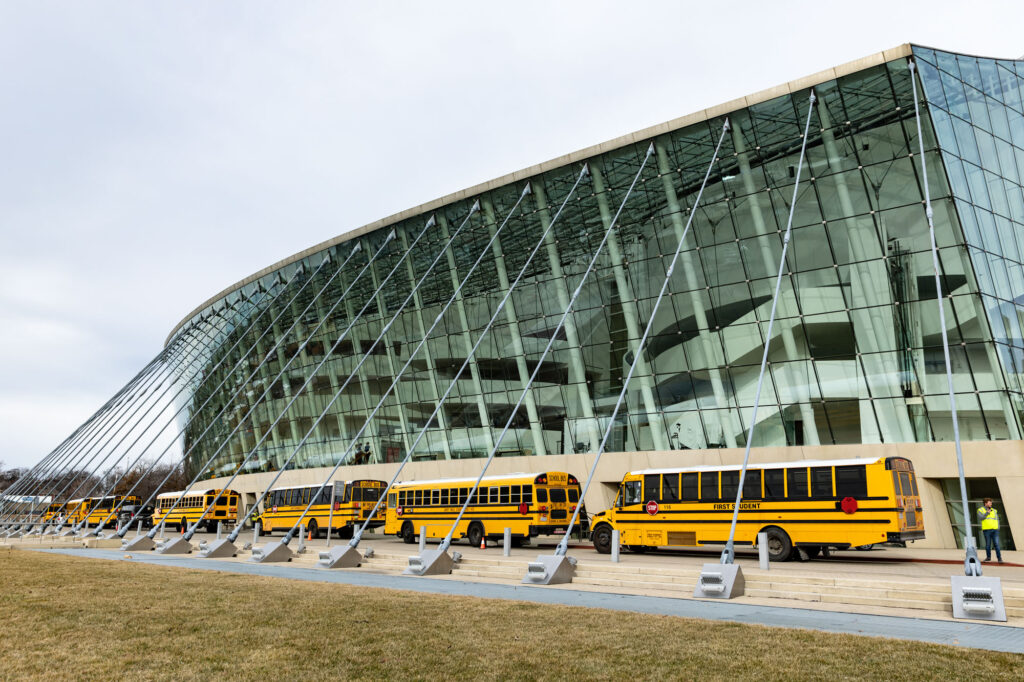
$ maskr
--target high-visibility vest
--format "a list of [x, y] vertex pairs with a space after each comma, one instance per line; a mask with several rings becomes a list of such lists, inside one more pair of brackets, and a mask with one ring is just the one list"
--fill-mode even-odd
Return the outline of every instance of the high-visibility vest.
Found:
[[988, 509], [984, 507], [978, 508], [978, 514], [981, 521], [981, 530], [998, 530], [999, 526], [999, 518], [998, 511], [994, 508]]

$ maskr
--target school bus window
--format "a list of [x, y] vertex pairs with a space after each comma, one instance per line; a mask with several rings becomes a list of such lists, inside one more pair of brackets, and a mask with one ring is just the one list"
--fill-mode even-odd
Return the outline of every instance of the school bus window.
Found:
[[699, 473], [685, 473], [681, 475], [681, 499], [684, 501], [698, 501], [699, 497], [698, 493], [699, 489]]
[[543, 504], [548, 502], [548, 498], [547, 489], [543, 488], [538, 488], [536, 492], [537, 502]]
[[910, 483], [910, 477], [908, 472], [903, 471], [899, 472], [900, 486], [903, 496], [911, 496], [915, 494]]
[[835, 476], [836, 496], [840, 498], [848, 497], [862, 498], [867, 496], [866, 466], [839, 466], [835, 468]]
[[660, 499], [660, 475], [654, 474], [656, 475], [644, 475], [644, 485], [643, 500], [656, 500]]
[[790, 468], [786, 470], [787, 472], [787, 499], [809, 499], [808, 486], [808, 477], [806, 468]]
[[718, 472], [701, 472], [701, 501], [715, 501], [719, 499], [718, 488]]
[[566, 490], [563, 488], [553, 488], [549, 490], [550, 495], [550, 499], [552, 503], [563, 503], [567, 501]]
[[449, 489], [446, 488], [441, 490], [440, 501], [441, 506], [447, 506], [449, 503]]
[[764, 485], [764, 500], [781, 500], [785, 499], [784, 483], [785, 471], [781, 469], [771, 469], [763, 471]]
[[509, 486], [500, 486], [500, 497], [499, 502], [502, 504], [508, 504], [510, 499], [510, 495]]
[[421, 506], [424, 504], [423, 495], [423, 490], [415, 490], [415, 500], [414, 504], [417, 506]]
[[832, 467], [813, 467], [811, 470], [811, 490], [812, 498], [820, 499], [833, 497], [832, 476]]
[[568, 496], [569, 502], [573, 503], [577, 503], [579, 500], [579, 490], [575, 488], [568, 488]]
[[723, 471], [721, 474], [721, 499], [728, 501], [734, 501], [739, 487], [739, 471]]
[[458, 504], [463, 505], [465, 504], [468, 496], [468, 488], [459, 488], [459, 497]]
[[528, 503], [532, 503], [533, 499], [533, 487], [530, 485], [524, 485], [522, 495], [522, 502]]
[[641, 503], [641, 481], [628, 481], [623, 484], [622, 497], [622, 505], [627, 506]]
[[517, 485], [513, 485], [510, 489], [510, 503], [518, 505], [521, 501], [521, 486]]
[[757, 500], [762, 499], [761, 484], [761, 478], [762, 472], [758, 469], [749, 469], [744, 477], [743, 492], [742, 499]]
[[489, 501], [493, 504], [497, 504], [499, 500], [499, 488], [496, 486], [490, 487], [489, 492]]
[[667, 474], [662, 476], [662, 499], [666, 502], [675, 502], [679, 501], [679, 474]]

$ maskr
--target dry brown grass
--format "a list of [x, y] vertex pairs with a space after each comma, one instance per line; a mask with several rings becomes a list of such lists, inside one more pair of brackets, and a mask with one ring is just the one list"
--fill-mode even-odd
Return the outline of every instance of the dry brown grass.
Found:
[[16, 551], [0, 553], [0, 674], [3, 678], [102, 679], [412, 679], [720, 679], [729, 677], [768, 679], [1019, 679], [1024, 656], [909, 642], [561, 606], [421, 594]]

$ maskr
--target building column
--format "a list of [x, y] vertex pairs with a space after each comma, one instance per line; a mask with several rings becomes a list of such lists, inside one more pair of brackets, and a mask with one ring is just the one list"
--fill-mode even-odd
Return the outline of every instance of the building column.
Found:
[[[455, 292], [455, 306], [461, 331], [460, 335], [468, 357], [473, 347], [473, 341], [469, 332], [469, 323], [462, 291], [459, 290], [460, 278], [458, 272], [457, 262], [451, 244], [446, 250], [446, 256], [453, 288]], [[471, 358], [469, 366], [473, 388], [476, 393], [477, 408], [488, 452], [494, 447], [494, 443], [489, 414], [486, 403], [484, 390], [475, 353]], [[447, 241], [450, 237], [449, 227], [443, 215], [438, 215], [438, 224], [443, 238]], [[485, 213], [485, 219], [490, 222], [491, 203], [485, 199], [482, 203]], [[471, 431], [467, 427], [467, 434]]]
[[[731, 126], [732, 137], [740, 169], [740, 175], [747, 195], [753, 195], [758, 191], [753, 182], [749, 157], [739, 126]], [[820, 439], [813, 409], [808, 403], [810, 396], [805, 400], [798, 403], [802, 421], [806, 445], [820, 445]], [[792, 322], [788, 320], [776, 320], [787, 358], [794, 361], [802, 358], [792, 331]], [[756, 201], [750, 201], [750, 213], [755, 233], [760, 236], [769, 234], [760, 206]], [[774, 258], [770, 249], [762, 248], [760, 252], [766, 272], [773, 273], [778, 272], [779, 264]], [[790, 363], [783, 363], [785, 380], [793, 386], [798, 385], [798, 380], [793, 374]], [[784, 310], [786, 301], [782, 300], [779, 304], [779, 311]], [[764, 343], [770, 343], [771, 339], [765, 339]], [[784, 406], [779, 405], [780, 413]]]
[[[865, 371], [864, 381], [872, 397], [886, 394], [887, 376], [899, 376], [899, 366], [886, 367], [882, 365], [884, 357], [894, 357], [893, 353], [883, 356], [874, 353], [897, 349], [896, 338], [885, 333], [887, 329], [894, 329], [891, 313], [894, 303], [888, 281], [874, 282], [857, 267], [851, 267], [852, 296], [863, 299], [866, 309], [851, 309], [849, 313], [854, 329], [860, 363], [880, 363], [870, 371]], [[877, 416], [880, 441], [884, 440], [884, 432], [894, 433], [901, 442], [914, 440], [907, 410], [884, 410], [872, 411]], [[822, 103], [817, 108], [822, 130], [822, 140], [830, 167], [841, 168], [841, 154], [836, 143], [827, 106]], [[870, 251], [865, 242], [866, 237], [862, 229], [846, 230], [851, 253], [855, 262], [865, 262], [870, 256]], [[837, 196], [844, 216], [851, 217], [856, 215], [844, 173], [835, 174]], [[887, 256], [884, 243], [881, 247], [883, 256]], [[872, 230], [869, 238], [878, 239]], [[889, 314], [883, 316], [883, 304]], [[862, 434], [864, 421], [862, 417]]]
[[[690, 301], [698, 328], [698, 342], [695, 346], [695, 362], [702, 368], [707, 368], [718, 408], [732, 411], [719, 368], [723, 363], [719, 344], [713, 343], [705, 309], [699, 291], [699, 283], [695, 274], [700, 264], [694, 264], [691, 253], [684, 248], [680, 255], [682, 270], [685, 274]], [[682, 240], [685, 226], [680, 205], [672, 178], [672, 171], [664, 144], [658, 139], [656, 146], [658, 167], [666, 197], [668, 214], [678, 242]], [[727, 447], [732, 448], [737, 447], [735, 431], [726, 423], [720, 423]]]
[[[514, 297], [510, 297], [503, 309], [512, 343], [518, 375], [524, 387], [528, 385], [530, 374], [526, 363], [524, 347], [515, 310]], [[526, 408], [536, 455], [547, 455], [547, 450], [544, 433], [537, 408], [533, 387], [529, 386], [524, 401]], [[500, 238], [495, 238], [491, 245], [498, 277], [499, 293], [504, 294], [510, 290], [510, 284], [505, 264]], [[492, 238], [496, 233], [495, 214], [491, 202], [485, 198], [481, 203], [489, 233]]]
[[[596, 452], [600, 446], [602, 431], [595, 416], [592, 400], [587, 382], [586, 371], [574, 315], [570, 313], [565, 319], [564, 328], [566, 334], [570, 376], [576, 387], [583, 419], [583, 426], [589, 437], [588, 452]], [[542, 230], [546, 232], [544, 242], [555, 293], [558, 300], [559, 309], [566, 310], [569, 305], [569, 286], [561, 266], [561, 258], [553, 230], [547, 230], [551, 223], [551, 219], [543, 188], [538, 182], [532, 185], [532, 194], [536, 199]], [[578, 431], [577, 438], [581, 435]]]
[[[639, 315], [637, 298], [630, 285], [623, 258], [618, 228], [607, 242], [615, 284], [631, 344], [637, 344], [642, 336], [639, 322]], [[651, 373], [642, 353], [636, 359], [636, 367], [633, 379], [639, 381], [641, 398], [648, 417], [649, 427], [655, 450], [664, 451], [670, 449], [663, 417], [660, 406], [654, 396]], [[604, 228], [610, 230], [613, 216], [608, 204], [607, 189], [604, 182], [601, 163], [596, 160], [590, 164], [599, 210]]]
[[[435, 406], [439, 405], [441, 393], [438, 389], [436, 368], [430, 350], [429, 340], [423, 344], [422, 351], [428, 372], [430, 389], [433, 395], [433, 402]], [[427, 325], [425, 325], [423, 315], [423, 302], [418, 290], [413, 293], [413, 304], [415, 308], [415, 314], [420, 336], [426, 338]], [[438, 423], [443, 432], [442, 444], [445, 460], [451, 460], [450, 444], [447, 435], [449, 430], [446, 416], [443, 409], [438, 411], [437, 416]], [[412, 262], [412, 257], [405, 258], [406, 270], [411, 289], [416, 286], [417, 279]], [[408, 251], [409, 247], [408, 237], [403, 229], [398, 232], [403, 250]], [[394, 397], [397, 403], [402, 404], [401, 387], [401, 381], [394, 389]], [[449, 236], [446, 229], [443, 233], [445, 240]]]
[[[396, 409], [402, 434], [402, 441], [407, 453], [410, 447], [408, 422], [403, 405], [399, 396], [394, 396]], [[398, 367], [388, 335], [384, 333], [379, 342], [385, 348], [390, 377], [395, 377], [398, 371]], [[380, 318], [380, 323], [382, 330], [388, 318], [387, 309], [383, 296], [383, 292], [378, 292], [375, 297]], [[375, 259], [371, 264], [370, 272], [372, 277], [372, 283], [375, 291], [381, 286], [377, 271], [377, 263]], [[372, 455], [383, 460], [383, 452], [376, 452], [381, 448], [376, 448]], [[377, 434], [380, 440], [380, 430], [378, 425]], [[379, 415], [375, 419], [381, 419]]]
[[[357, 325], [355, 317], [356, 313], [350, 297], [346, 295], [344, 302], [347, 322], [345, 326], [352, 325], [347, 338], [353, 350], [352, 355], [352, 364], [354, 365], [358, 363], [361, 346], [361, 330], [362, 320]], [[374, 403], [370, 394], [364, 363], [356, 372], [356, 377], [363, 402], [363, 409], [368, 413]], [[346, 273], [342, 273], [340, 277], [343, 290], [348, 288], [349, 284]], [[366, 253], [374, 253], [366, 250], [370, 248], [368, 241], [362, 240], [362, 247]], [[354, 415], [360, 412], [352, 399], [351, 404], [352, 408], [350, 412]], [[344, 422], [345, 414], [339, 415], [340, 421]], [[338, 363], [343, 367], [345, 363]]]

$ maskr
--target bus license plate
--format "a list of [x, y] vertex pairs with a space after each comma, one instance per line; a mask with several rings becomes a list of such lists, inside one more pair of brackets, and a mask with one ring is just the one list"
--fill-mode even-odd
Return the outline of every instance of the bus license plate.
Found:
[[554, 534], [565, 534], [565, 529], [559, 528], [560, 529], [555, 529]]

